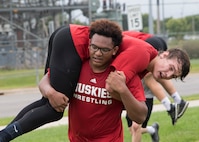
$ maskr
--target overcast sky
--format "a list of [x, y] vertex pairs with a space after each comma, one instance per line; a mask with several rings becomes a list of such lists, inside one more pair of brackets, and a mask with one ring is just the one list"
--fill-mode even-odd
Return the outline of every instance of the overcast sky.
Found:
[[[165, 18], [169, 17], [178, 18], [184, 17], [188, 15], [199, 14], [199, 0], [159, 0], [160, 4], [160, 18], [164, 17], [163, 16], [162, 12], [164, 8], [164, 16]], [[116, 0], [114, 1], [121, 2], [125, 2], [127, 6], [128, 5], [140, 5], [142, 13], [147, 13], [149, 12], [149, 8], [148, 3], [149, 5], [149, 0]], [[152, 1], [153, 17], [156, 18], [157, 16], [157, 0], [150, 0]], [[164, 7], [162, 10], [162, 3], [164, 3]]]
[[[191, 15], [199, 14], [199, 0], [159, 0], [160, 4], [159, 10], [160, 12], [160, 19], [171, 17], [176, 18], [180, 18]], [[127, 7], [129, 5], [140, 5], [141, 11], [142, 14], [147, 13], [149, 13], [149, 0], [112, 0], [115, 2], [126, 3]], [[151, 0], [152, 4], [152, 14], [154, 19], [158, 18], [157, 17], [157, 0]], [[88, 18], [82, 15], [82, 13], [80, 10], [76, 10], [78, 11], [74, 12], [74, 17], [78, 17], [77, 18], [82, 20], [88, 22]], [[102, 1], [104, 0], [100, 0], [101, 4], [101, 6], [102, 8]], [[100, 9], [97, 10], [101, 12], [101, 8]], [[81, 0], [74, 0], [77, 1], [83, 1]], [[109, 1], [110, 0], [107, 0], [107, 4]], [[163, 6], [163, 2], [164, 4], [164, 9]]]

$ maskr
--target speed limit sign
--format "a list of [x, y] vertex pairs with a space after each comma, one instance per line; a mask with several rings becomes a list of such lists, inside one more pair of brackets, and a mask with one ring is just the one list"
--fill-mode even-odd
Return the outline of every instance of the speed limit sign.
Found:
[[143, 29], [142, 17], [141, 10], [141, 9], [139, 5], [129, 6], [131, 5], [127, 6], [127, 10], [128, 24], [128, 30], [134, 30], [138, 31]]

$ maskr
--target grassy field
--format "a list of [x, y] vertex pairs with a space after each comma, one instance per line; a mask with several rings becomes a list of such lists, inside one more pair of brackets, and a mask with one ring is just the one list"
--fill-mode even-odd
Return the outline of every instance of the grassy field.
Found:
[[[149, 125], [153, 123], [154, 122], [158, 122], [160, 126], [159, 132], [160, 138], [160, 142], [199, 142], [198, 131], [199, 133], [199, 120], [198, 122], [199, 115], [198, 113], [199, 107], [195, 107], [193, 108], [188, 108], [188, 109], [182, 118], [180, 118], [175, 126], [172, 125], [171, 122], [170, 118], [166, 112], [165, 111], [161, 112], [155, 112], [153, 113], [149, 122]], [[61, 125], [63, 126], [54, 127], [46, 129], [43, 129], [35, 130], [16, 139], [11, 142], [42, 142], [46, 141], [51, 142], [70, 142], [68, 141], [67, 132], [67, 125]], [[131, 140], [131, 136], [128, 130], [126, 121], [123, 117], [124, 134], [125, 142], [130, 142]], [[142, 137], [142, 142], [150, 142], [151, 138], [149, 134], [144, 134]]]
[[5, 89], [10, 89], [21, 88], [32, 87], [36, 87], [38, 82], [36, 81], [39, 80], [40, 80], [43, 74], [43, 69], [39, 69], [38, 72], [34, 70], [0, 70], [0, 90]]
[[199, 59], [195, 59], [191, 60], [191, 68], [190, 73], [199, 73]]

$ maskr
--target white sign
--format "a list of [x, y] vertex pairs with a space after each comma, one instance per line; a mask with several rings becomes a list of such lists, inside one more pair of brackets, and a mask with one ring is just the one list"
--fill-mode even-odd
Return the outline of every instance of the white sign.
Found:
[[142, 17], [141, 10], [140, 6], [139, 5], [136, 5], [132, 6], [127, 6], [127, 11], [128, 15], [127, 13], [128, 23], [128, 30], [134, 30], [138, 31], [143, 29]]

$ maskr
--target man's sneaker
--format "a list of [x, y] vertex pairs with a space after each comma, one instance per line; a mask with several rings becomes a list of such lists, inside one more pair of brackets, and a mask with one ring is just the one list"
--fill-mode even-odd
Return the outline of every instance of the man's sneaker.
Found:
[[179, 118], [183, 115], [187, 108], [189, 104], [189, 102], [182, 100], [181, 101], [179, 105], [178, 103], [178, 118]]
[[159, 128], [159, 124], [155, 122], [155, 124], [154, 122], [152, 126], [155, 130], [155, 133], [153, 134], [151, 134], [152, 142], [159, 142], [159, 133], [158, 135]]
[[177, 112], [178, 108], [177, 110], [177, 104], [171, 104], [171, 108], [169, 112], [168, 110], [168, 114], [170, 115], [172, 122], [172, 123], [174, 126], [177, 121], [178, 115], [178, 110]]

